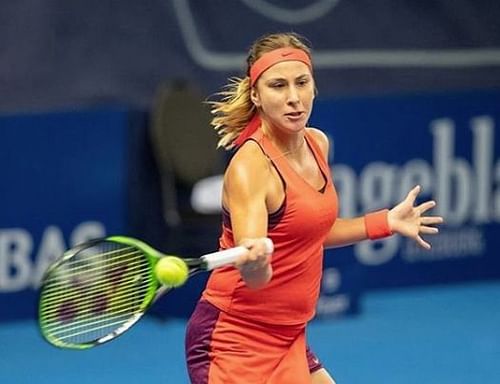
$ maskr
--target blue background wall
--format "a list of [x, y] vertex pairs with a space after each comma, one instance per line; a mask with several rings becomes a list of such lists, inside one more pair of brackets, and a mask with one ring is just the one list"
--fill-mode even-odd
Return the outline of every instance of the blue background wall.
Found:
[[[162, 250], [190, 255], [215, 249], [220, 227], [219, 214], [202, 215], [194, 211], [189, 202], [192, 184], [174, 172], [172, 185], [181, 224], [166, 223], [163, 216], [162, 170], [155, 154], [150, 129], [161, 111], [165, 95], [172, 95], [181, 82], [197, 89], [199, 100], [194, 104], [172, 106], [194, 112], [202, 99], [220, 89], [229, 76], [242, 75], [245, 50], [256, 37], [267, 32], [292, 30], [306, 35], [313, 44], [318, 95], [311, 124], [325, 130], [332, 140], [331, 166], [342, 201], [341, 214], [349, 216], [393, 204], [416, 182], [423, 186], [422, 198], [435, 198], [446, 221], [430, 252], [422, 252], [400, 237], [327, 252], [318, 317], [326, 320], [311, 332], [328, 364], [347, 382], [366, 382], [376, 371], [383, 382], [402, 382], [406, 374], [419, 382], [485, 382], [484, 371], [497, 383], [499, 375], [490, 362], [498, 360], [497, 300], [500, 263], [497, 255], [500, 212], [500, 178], [498, 125], [500, 107], [500, 7], [496, 0], [381, 1], [307, 0], [227, 1], [171, 0], [71, 1], [0, 0], [0, 251], [0, 321], [9, 320], [0, 327], [0, 382], [24, 382], [19, 373], [25, 367], [26, 349], [17, 345], [21, 339], [38, 358], [41, 380], [51, 381], [50, 363], [42, 358], [61, 359], [80, 372], [90, 373], [87, 363], [100, 367], [100, 357], [78, 358], [50, 353], [33, 334], [38, 282], [46, 266], [69, 246], [87, 238], [116, 233], [138, 236]], [[200, 276], [156, 305], [151, 313], [163, 318], [188, 316], [207, 276]], [[210, 130], [207, 122], [184, 120], [181, 112], [177, 131], [164, 127], [170, 138], [194, 144], [178, 146], [195, 153], [214, 146], [202, 133]], [[110, 377], [124, 371], [122, 381], [130, 377], [117, 357], [137, 348], [143, 357], [147, 346], [133, 338], [108, 353]], [[183, 319], [168, 327], [165, 342], [182, 343]], [[184, 382], [186, 376], [153, 371], [149, 377]], [[85, 382], [68, 370], [61, 381]], [[448, 287], [441, 300], [433, 300], [445, 283]], [[474, 281], [479, 287], [478, 291], [458, 285]], [[344, 313], [359, 314], [349, 320], [338, 320]], [[183, 367], [180, 347], [176, 365]], [[442, 349], [428, 348], [433, 339]], [[387, 351], [374, 359], [373, 350]], [[154, 326], [146, 329], [147, 336], [157, 331]], [[444, 362], [441, 367], [431, 366], [432, 361]], [[330, 337], [339, 344], [329, 345]]]
[[[420, 250], [412, 241], [396, 236], [377, 242], [362, 242], [356, 246], [326, 251], [323, 293], [317, 312], [323, 316], [359, 311], [359, 295], [366, 290], [392, 287], [496, 278], [500, 277], [500, 261], [497, 256], [500, 210], [498, 201], [499, 139], [495, 132], [499, 118], [500, 92], [472, 92], [317, 100], [311, 123], [324, 129], [332, 139], [332, 170], [340, 198], [342, 216], [351, 217], [372, 210], [394, 205], [417, 183], [423, 187], [421, 198], [438, 200], [436, 212], [447, 220], [439, 236], [432, 239], [434, 247], [431, 251]], [[158, 169], [152, 155], [145, 114], [125, 109], [111, 109], [3, 117], [0, 121], [1, 160], [4, 185], [1, 192], [0, 273], [1, 304], [11, 307], [1, 318], [33, 316], [36, 302], [35, 292], [44, 269], [69, 246], [87, 238], [119, 233], [136, 236], [167, 252], [194, 255], [216, 249], [220, 226], [218, 214], [200, 216], [190, 207], [188, 198], [179, 196], [179, 209], [183, 223], [170, 227], [163, 221]], [[153, 312], [162, 315], [188, 316], [205, 282], [205, 275], [174, 294]], [[181, 186], [173, 191], [180, 195], [190, 195], [189, 187]], [[339, 299], [344, 301], [344, 307], [338, 308]]]
[[102, 109], [102, 110], [39, 114], [10, 115], [0, 118], [0, 156], [2, 183], [0, 191], [1, 210], [0, 221], [0, 304], [3, 319], [31, 316], [35, 314], [35, 291], [46, 267], [63, 253], [66, 248], [91, 238], [101, 237], [107, 233], [121, 233], [127, 229], [129, 149], [129, 112], [124, 109]]

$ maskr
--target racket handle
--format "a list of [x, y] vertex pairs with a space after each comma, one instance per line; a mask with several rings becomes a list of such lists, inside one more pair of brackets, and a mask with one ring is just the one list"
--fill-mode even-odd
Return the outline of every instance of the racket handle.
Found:
[[[241, 256], [248, 252], [248, 248], [241, 246], [231, 248], [221, 251], [215, 252], [202, 256], [201, 258], [206, 264], [206, 270], [210, 270], [224, 266], [232, 264]], [[266, 253], [270, 254], [274, 251], [274, 246], [272, 240], [268, 238], [265, 238]]]

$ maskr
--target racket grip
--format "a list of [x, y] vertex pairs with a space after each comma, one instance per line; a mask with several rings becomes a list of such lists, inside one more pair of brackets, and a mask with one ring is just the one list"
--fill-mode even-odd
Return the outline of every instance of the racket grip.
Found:
[[[238, 258], [248, 252], [248, 248], [241, 246], [231, 248], [221, 251], [215, 252], [202, 256], [201, 258], [206, 264], [206, 270], [210, 270], [224, 266], [230, 265], [234, 263]], [[274, 251], [274, 246], [272, 240], [268, 238], [265, 238], [266, 253], [270, 254]]]

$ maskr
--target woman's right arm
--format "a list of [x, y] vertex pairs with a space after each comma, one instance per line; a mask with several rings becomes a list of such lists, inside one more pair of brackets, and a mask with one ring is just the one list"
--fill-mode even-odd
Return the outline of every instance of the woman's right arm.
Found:
[[238, 259], [235, 265], [239, 270], [244, 281], [249, 288], [256, 289], [260, 288], [269, 282], [272, 276], [272, 270], [270, 262], [270, 255], [266, 253], [266, 246], [263, 240], [267, 235], [267, 224], [268, 212], [266, 204], [266, 197], [268, 192], [267, 183], [270, 177], [270, 164], [256, 143], [250, 141], [241, 147], [231, 161], [224, 175], [223, 203], [230, 213], [232, 229], [235, 245], [243, 245], [249, 248], [249, 252]]

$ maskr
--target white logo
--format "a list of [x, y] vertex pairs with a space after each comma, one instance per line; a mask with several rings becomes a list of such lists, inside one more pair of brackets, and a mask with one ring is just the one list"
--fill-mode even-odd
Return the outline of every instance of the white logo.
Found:
[[[22, 228], [12, 228], [0, 229], [0, 293], [20, 291], [31, 287], [37, 289], [45, 271], [51, 263], [63, 254], [67, 247], [61, 228], [54, 226], [48, 226], [44, 231], [37, 247], [34, 238], [28, 231]], [[70, 235], [69, 242], [72, 246], [93, 238], [103, 237], [106, 229], [102, 223], [95, 221], [81, 222], [74, 228]]]
[[335, 7], [340, 0], [320, 0], [296, 9], [292, 9], [280, 7], [273, 4], [268, 1], [262, 0], [240, 0], [250, 8], [265, 17], [267, 17], [275, 21], [290, 24], [301, 24], [313, 21], [325, 16], [327, 14]]
[[334, 180], [340, 196], [341, 206], [340, 217], [353, 217], [368, 211], [390, 206], [402, 199], [410, 188], [417, 184], [422, 185], [424, 196], [433, 196], [438, 203], [435, 214], [445, 217], [446, 228], [442, 228], [441, 234], [432, 239], [433, 247], [429, 252], [422, 252], [415, 246], [413, 241], [395, 236], [376, 242], [366, 241], [355, 245], [354, 252], [360, 263], [367, 265], [379, 265], [388, 262], [401, 250], [403, 258], [408, 262], [427, 261], [449, 258], [481, 256], [485, 248], [485, 239], [478, 225], [500, 222], [500, 160], [495, 158], [494, 138], [495, 122], [490, 116], [479, 116], [470, 120], [470, 128], [472, 136], [470, 161], [455, 154], [455, 122], [448, 118], [437, 119], [430, 122], [430, 130], [433, 137], [433, 156], [432, 164], [423, 159], [411, 159], [401, 166], [382, 162], [372, 162], [367, 164], [358, 175], [349, 165], [340, 164], [333, 167]]

